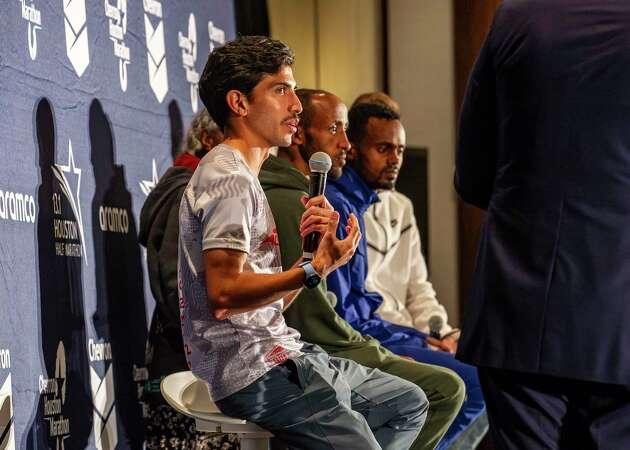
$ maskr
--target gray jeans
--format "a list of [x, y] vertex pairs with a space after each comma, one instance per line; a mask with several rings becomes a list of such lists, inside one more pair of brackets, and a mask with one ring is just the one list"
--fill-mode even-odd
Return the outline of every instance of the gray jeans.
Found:
[[384, 373], [377, 369], [367, 368], [347, 359], [331, 357], [317, 346], [305, 345], [304, 355], [277, 366], [249, 386], [217, 402], [217, 406], [224, 414], [253, 422], [272, 433], [291, 447], [310, 450], [331, 449], [347, 450], [354, 449], [368, 450], [372, 449], [407, 450], [419, 433], [426, 418], [429, 403], [422, 390], [414, 384], [395, 376]]

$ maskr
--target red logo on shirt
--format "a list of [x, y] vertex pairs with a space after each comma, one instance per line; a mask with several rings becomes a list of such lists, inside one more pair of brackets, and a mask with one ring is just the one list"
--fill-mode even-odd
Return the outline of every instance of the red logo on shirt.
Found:
[[266, 237], [262, 242], [263, 246], [265, 244], [269, 244], [275, 246], [279, 246], [279, 240], [276, 227], [274, 228], [271, 234]]
[[288, 360], [288, 355], [286, 349], [280, 345], [275, 345], [265, 356], [265, 360], [270, 363], [275, 364], [280, 364]]

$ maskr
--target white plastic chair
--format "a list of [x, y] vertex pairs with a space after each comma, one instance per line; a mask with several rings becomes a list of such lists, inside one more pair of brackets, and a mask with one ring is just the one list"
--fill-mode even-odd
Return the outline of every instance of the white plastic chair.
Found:
[[182, 414], [195, 419], [197, 431], [208, 432], [232, 433], [237, 435], [240, 439], [242, 450], [269, 450], [269, 439], [274, 435], [254, 424], [240, 419], [233, 418], [223, 415], [211, 400], [206, 382], [198, 378], [190, 371], [185, 371], [172, 374], [164, 378], [161, 383], [160, 388], [163, 396], [170, 406]]

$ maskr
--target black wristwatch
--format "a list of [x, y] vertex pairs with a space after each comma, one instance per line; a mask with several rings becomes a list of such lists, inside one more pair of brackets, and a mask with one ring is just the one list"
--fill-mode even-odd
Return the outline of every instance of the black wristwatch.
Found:
[[321, 277], [315, 270], [312, 265], [311, 261], [308, 260], [298, 265], [305, 271], [305, 277], [304, 286], [308, 289], [312, 289], [318, 286], [321, 281]]

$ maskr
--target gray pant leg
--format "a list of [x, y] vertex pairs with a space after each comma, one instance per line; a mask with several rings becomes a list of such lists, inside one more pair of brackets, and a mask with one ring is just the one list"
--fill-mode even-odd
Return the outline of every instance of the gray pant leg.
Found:
[[376, 439], [384, 450], [407, 450], [417, 437], [425, 421], [428, 412], [429, 402], [423, 391], [419, 387], [412, 383], [395, 376], [384, 373], [377, 369], [368, 368], [348, 359], [331, 357], [329, 362], [337, 368], [351, 389], [351, 401], [352, 409], [361, 413], [366, 419]]
[[328, 364], [328, 355], [305, 355], [289, 363], [295, 363], [299, 380], [292, 376], [292, 370], [284, 366], [276, 367], [259, 379], [245, 388], [215, 403], [225, 415], [241, 418], [252, 422], [271, 432], [291, 447], [306, 450], [346, 450], [350, 449], [373, 450], [381, 450], [364, 416], [351, 409], [351, 392], [347, 384], [336, 369]]

